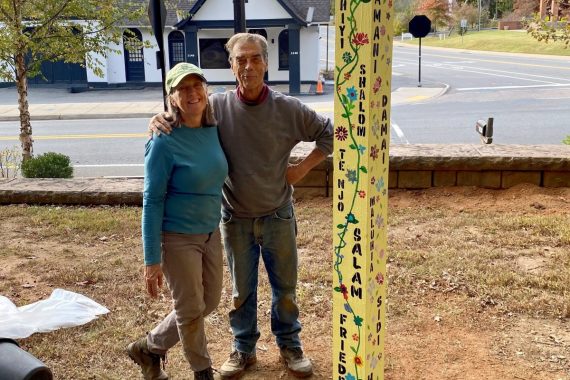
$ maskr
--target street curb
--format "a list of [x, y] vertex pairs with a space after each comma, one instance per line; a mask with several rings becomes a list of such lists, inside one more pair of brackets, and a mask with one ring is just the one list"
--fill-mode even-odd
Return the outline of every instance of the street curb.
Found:
[[392, 106], [396, 106], [412, 104], [422, 102], [432, 101], [444, 95], [450, 88], [449, 84], [442, 83], [438, 83], [436, 87], [434, 84], [415, 88], [420, 89], [422, 90], [440, 88], [438, 92], [425, 97], [425, 99], [417, 100], [418, 99], [410, 100], [407, 94], [409, 92], [414, 88], [406, 87], [401, 87], [393, 91], [392, 90], [391, 103]]
[[447, 92], [450, 88], [450, 86], [449, 85], [444, 83], [444, 88], [437, 94], [432, 97], [432, 99], [435, 99], [440, 97], [447, 93]]

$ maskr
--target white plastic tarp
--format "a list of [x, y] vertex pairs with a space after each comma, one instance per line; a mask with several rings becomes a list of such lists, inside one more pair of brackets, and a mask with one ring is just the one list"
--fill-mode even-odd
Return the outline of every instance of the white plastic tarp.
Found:
[[60, 328], [78, 326], [89, 322], [99, 315], [109, 313], [108, 309], [89, 298], [83, 295], [62, 289], [55, 289], [49, 298], [24, 306], [18, 307], [6, 297], [0, 295], [0, 337], [16, 339], [25, 338], [37, 332], [49, 332]]

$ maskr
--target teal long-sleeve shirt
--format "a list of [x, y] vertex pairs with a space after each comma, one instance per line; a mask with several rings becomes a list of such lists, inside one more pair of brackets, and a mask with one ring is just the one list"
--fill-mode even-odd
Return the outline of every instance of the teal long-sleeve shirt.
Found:
[[217, 127], [190, 128], [183, 126], [173, 130], [170, 135], [155, 136], [146, 143], [145, 162], [145, 173], [143, 199], [142, 231], [145, 266], [161, 263], [161, 243], [162, 231], [191, 234], [201, 234], [213, 232], [218, 226], [220, 220], [221, 194], [223, 184], [228, 172], [228, 165], [220, 145]]

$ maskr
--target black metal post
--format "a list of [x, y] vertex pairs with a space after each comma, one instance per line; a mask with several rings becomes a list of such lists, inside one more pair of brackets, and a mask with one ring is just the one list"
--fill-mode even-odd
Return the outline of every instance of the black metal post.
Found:
[[165, 85], [166, 68], [165, 63], [165, 59], [164, 50], [162, 49], [156, 52], [158, 68], [161, 70], [161, 74], [163, 97], [163, 105], [164, 111], [168, 111], [167, 100], [167, 95]]
[[233, 0], [234, 6], [234, 33], [242, 33], [246, 31], [245, 7], [244, 0]]
[[419, 76], [418, 87], [421, 87], [421, 42], [422, 38], [420, 36], [419, 41]]

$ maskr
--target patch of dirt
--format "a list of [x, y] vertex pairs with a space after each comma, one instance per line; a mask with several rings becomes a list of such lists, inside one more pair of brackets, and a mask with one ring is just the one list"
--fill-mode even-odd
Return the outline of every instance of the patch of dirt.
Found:
[[461, 187], [431, 188], [423, 190], [389, 190], [389, 207], [417, 207], [423, 205], [436, 208], [442, 207], [460, 212], [471, 210], [485, 210], [499, 212], [515, 211], [524, 213], [540, 211], [544, 213], [567, 213], [570, 208], [570, 190], [566, 188], [543, 188], [528, 184], [521, 184], [508, 189], [500, 190], [486, 189], [474, 187]]
[[[154, 326], [171, 308], [166, 290], [159, 302], [146, 299], [140, 274], [141, 258], [140, 238], [121, 235], [107, 239], [84, 242], [79, 239], [47, 235], [42, 227], [27, 227], [24, 217], [0, 218], [1, 244], [0, 293], [21, 306], [47, 297], [55, 287], [62, 287], [85, 294], [108, 307], [112, 312], [87, 325], [46, 334], [36, 334], [20, 342], [22, 346], [45, 361], [54, 370], [57, 379], [139, 379], [138, 369], [124, 354], [124, 347]], [[386, 348], [385, 375], [386, 380], [543, 380], [570, 380], [570, 312], [559, 318], [545, 318], [509, 313], [494, 307], [495, 301], [489, 297], [480, 300], [458, 279], [445, 272], [437, 282], [421, 284], [413, 304], [389, 304]], [[299, 250], [302, 335], [305, 353], [313, 360], [315, 369], [314, 379], [329, 379], [332, 362], [330, 298], [331, 276], [331, 198], [315, 198], [298, 201], [299, 227], [303, 243]], [[476, 188], [434, 188], [416, 191], [394, 190], [389, 191], [389, 208], [431, 209], [451, 210], [458, 213], [477, 210], [514, 213], [518, 215], [560, 215], [570, 217], [570, 188], [552, 189], [521, 185], [507, 190], [492, 190]], [[258, 316], [261, 333], [257, 351], [258, 363], [243, 376], [243, 380], [294, 379], [279, 362], [279, 352], [270, 331], [269, 318], [270, 298], [265, 271], [261, 268]], [[231, 307], [231, 285], [226, 271], [221, 305], [206, 321], [210, 352], [215, 366], [221, 365], [230, 351], [231, 339], [227, 314]], [[543, 266], [550, 262], [549, 251], [559, 249], [545, 245], [517, 254], [513, 266], [540, 277]], [[178, 344], [169, 354], [168, 371], [172, 379], [192, 379]], [[430, 225], [399, 225], [411, 239], [422, 239]], [[474, 245], [484, 233], [468, 226]], [[308, 221], [317, 218], [309, 212], [317, 212], [322, 228]]]
[[547, 258], [541, 257], [533, 257], [521, 256], [516, 259], [517, 265], [523, 270], [529, 272], [536, 273], [540, 273], [540, 269], [545, 266], [548, 262]]

